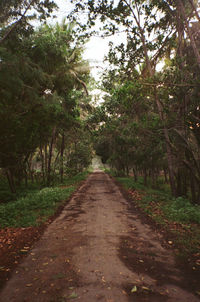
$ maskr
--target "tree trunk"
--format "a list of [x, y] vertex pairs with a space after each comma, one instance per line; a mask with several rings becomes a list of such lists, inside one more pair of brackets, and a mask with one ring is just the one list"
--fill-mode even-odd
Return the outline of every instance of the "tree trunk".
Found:
[[195, 12], [195, 14], [199, 22], [200, 22], [200, 17], [196, 8], [193, 0], [189, 0], [190, 3], [194, 12]]
[[47, 184], [49, 187], [51, 180], [51, 166], [53, 151], [53, 146], [54, 144], [56, 131], [56, 127], [54, 127], [52, 134], [51, 143], [50, 141], [49, 150], [48, 164], [47, 169]]
[[13, 176], [9, 168], [7, 168], [5, 172], [6, 172], [7, 179], [9, 184], [10, 189], [12, 193], [16, 193], [16, 189]]
[[187, 21], [187, 17], [186, 17], [184, 5], [183, 6], [182, 0], [178, 0], [178, 8], [180, 11], [184, 22], [187, 30], [188, 35], [190, 39], [192, 48], [193, 48], [193, 51], [197, 61], [197, 63], [200, 69], [200, 54], [197, 46], [193, 36], [191, 32], [190, 25], [189, 27], [189, 22]]
[[195, 184], [195, 180], [193, 176], [191, 176], [190, 179], [190, 185], [192, 198], [192, 202], [195, 203], [196, 203], [196, 193]]
[[144, 169], [144, 185], [147, 186], [147, 171], [148, 170]]
[[133, 167], [134, 179], [134, 180], [136, 183], [138, 179], [137, 175], [137, 171], [136, 168]]
[[63, 183], [63, 160], [65, 145], [65, 136], [63, 132], [62, 137], [61, 147], [60, 156], [60, 175], [61, 183]]
[[[163, 130], [164, 134], [166, 146], [166, 149], [168, 165], [169, 174], [170, 184], [171, 190], [173, 195], [175, 196], [176, 192], [174, 178], [173, 159], [170, 141], [168, 131], [168, 130], [165, 125]], [[145, 57], [146, 65], [147, 66], [149, 75], [152, 77], [154, 76], [154, 71], [152, 68], [149, 57], [146, 43], [146, 39], [144, 33], [144, 31], [139, 21], [136, 17], [133, 11], [132, 9], [133, 16], [138, 26], [140, 34], [144, 52]], [[155, 103], [156, 103], [160, 119], [163, 123], [164, 126], [164, 121], [162, 105], [161, 104], [157, 94], [156, 87], [154, 91], [155, 95]]]
[[41, 164], [42, 176], [44, 184], [45, 182], [45, 167], [44, 156], [41, 144], [40, 146], [40, 150]]
[[[174, 173], [173, 162], [173, 158], [170, 141], [168, 130], [165, 125], [163, 130], [165, 139], [166, 149], [167, 158], [169, 175], [169, 179], [171, 190], [173, 196], [176, 196], [176, 190]], [[164, 124], [163, 109], [159, 99], [158, 98], [156, 90], [155, 91], [155, 97], [157, 106], [160, 119], [163, 123]]]
[[163, 169], [164, 173], [165, 183], [168, 184], [169, 182], [167, 173], [167, 169]]
[[44, 161], [45, 175], [45, 181], [47, 182], [48, 167], [48, 157], [47, 142], [44, 147]]
[[126, 176], [129, 176], [129, 168], [127, 164], [125, 169], [126, 171]]

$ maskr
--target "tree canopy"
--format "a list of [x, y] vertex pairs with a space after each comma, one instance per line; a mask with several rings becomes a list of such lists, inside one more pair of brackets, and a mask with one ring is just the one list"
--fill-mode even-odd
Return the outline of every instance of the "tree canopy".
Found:
[[[1, 93], [0, 121], [1, 125], [0, 166], [7, 175], [11, 188], [15, 191], [15, 184], [34, 171], [30, 164], [40, 162], [43, 181], [50, 184], [57, 170], [62, 181], [64, 170], [72, 174], [89, 164], [92, 154], [92, 147], [108, 163], [115, 169], [117, 174], [134, 174], [135, 179], [142, 174], [146, 184], [150, 178], [154, 187], [161, 176], [169, 183], [173, 196], [187, 196], [195, 202], [199, 202], [200, 194], [200, 138], [199, 80], [200, 76], [200, 22], [198, 1], [123, 0], [111, 1], [71, 0], [75, 8], [62, 24], [48, 25], [46, 19], [57, 5], [52, 1], [8, 1], [4, 3], [4, 13], [0, 17], [1, 26], [0, 33], [0, 79]], [[88, 63], [82, 59], [83, 42], [94, 33], [106, 37], [122, 34], [125, 42], [110, 43], [110, 49], [106, 57], [109, 67], [103, 72], [100, 87], [104, 94], [104, 102], [95, 108], [91, 105], [88, 90], [90, 79]], [[37, 29], [32, 26], [31, 21], [36, 16], [44, 23]]]
[[[129, 173], [129, 169], [133, 169], [135, 174], [143, 172], [145, 180], [149, 174], [155, 183], [156, 174], [168, 172], [172, 195], [177, 196], [191, 194], [194, 202], [198, 202], [200, 197], [199, 186], [200, 181], [199, 143], [200, 120], [198, 95], [199, 91], [200, 53], [199, 34], [200, 30], [199, 5], [198, 1], [143, 1], [139, 0], [135, 1], [122, 0], [116, 1], [84, 1], [71, 1], [77, 5], [72, 15], [74, 19], [79, 21], [82, 27], [86, 32], [86, 36], [91, 34], [93, 26], [101, 21], [101, 36], [115, 35], [121, 32], [126, 36], [124, 43], [110, 43], [110, 50], [106, 58], [111, 67], [103, 73], [102, 88], [106, 93], [105, 102], [97, 112], [104, 112], [102, 122], [96, 133], [96, 147], [98, 152], [114, 166], [119, 173]], [[87, 12], [88, 18], [86, 22], [80, 18], [78, 13], [83, 11]]]
[[[74, 41], [72, 25], [63, 20], [62, 24], [51, 25], [43, 24], [37, 29], [30, 29], [29, 25], [25, 26], [20, 23], [13, 29], [16, 23], [2, 27], [2, 38], [0, 50], [0, 84], [1, 88], [0, 129], [1, 140], [0, 147], [0, 167], [4, 169], [9, 181], [11, 189], [14, 193], [16, 185], [16, 180], [19, 184], [28, 173], [32, 173], [33, 168], [30, 166], [37, 153], [42, 165], [43, 180], [49, 185], [52, 179], [53, 168], [52, 163], [55, 156], [55, 147], [58, 151], [58, 155], [62, 158], [57, 164], [60, 170], [61, 178], [63, 177], [63, 160], [65, 145], [65, 137], [67, 132], [74, 127], [83, 128], [83, 122], [80, 118], [81, 110], [81, 102], [87, 102], [87, 93], [86, 83], [89, 79], [89, 64], [82, 59], [82, 48]], [[21, 10], [27, 11], [28, 7], [28, 3], [21, 2], [13, 4], [6, 6], [8, 10], [8, 17], [3, 23], [5, 24], [12, 19], [18, 18], [13, 15], [13, 11], [20, 15]], [[35, 5], [38, 12], [46, 14], [50, 13], [53, 6], [53, 2], [39, 2], [37, 6], [35, 1], [31, 1], [29, 6]], [[8, 33], [11, 25], [12, 32]]]

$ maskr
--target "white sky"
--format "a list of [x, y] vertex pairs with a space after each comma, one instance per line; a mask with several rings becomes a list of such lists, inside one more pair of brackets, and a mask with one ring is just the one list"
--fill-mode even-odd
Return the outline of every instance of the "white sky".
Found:
[[[113, 41], [117, 38], [115, 37], [104, 38], [96, 37], [92, 37], [88, 43], [86, 44], [86, 48], [84, 53], [83, 58], [89, 61], [92, 68], [91, 71], [92, 74], [95, 78], [96, 80], [100, 79], [98, 74], [106, 68], [106, 64], [104, 63], [103, 62], [105, 54], [107, 54], [109, 49], [108, 45], [109, 41]], [[59, 6], [59, 10], [54, 14], [57, 15], [56, 21], [59, 22], [68, 15], [73, 8], [73, 6], [70, 2], [69, 0], [55, 0], [56, 4]], [[118, 37], [116, 42], [119, 42]]]

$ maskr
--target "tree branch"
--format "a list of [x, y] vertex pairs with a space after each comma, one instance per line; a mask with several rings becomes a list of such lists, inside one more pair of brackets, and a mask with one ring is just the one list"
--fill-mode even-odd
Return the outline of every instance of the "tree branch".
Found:
[[[168, 86], [179, 87], [199, 87], [199, 85], [191, 84], [182, 83], [182, 84], [166, 83], [148, 83], [142, 82], [141, 84], [143, 85], [150, 86], [158, 88], [167, 88], [169, 87]], [[167, 86], [168, 87], [164, 87], [165, 86]]]
[[1, 40], [0, 39], [0, 44], [4, 42], [8, 37], [15, 29], [20, 22], [24, 19], [27, 12], [33, 4], [35, 1], [36, 0], [32, 0], [27, 7], [19, 20], [14, 23], [13, 26], [12, 25], [6, 34], [5, 32], [5, 34]]

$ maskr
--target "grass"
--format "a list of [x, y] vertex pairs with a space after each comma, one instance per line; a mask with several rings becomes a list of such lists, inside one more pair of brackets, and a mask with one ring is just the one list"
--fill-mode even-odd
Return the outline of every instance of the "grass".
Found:
[[0, 228], [13, 227], [22, 227], [37, 226], [43, 223], [49, 219], [56, 211], [58, 207], [65, 203], [66, 201], [75, 190], [80, 182], [86, 178], [87, 174], [88, 173], [84, 172], [65, 180], [64, 186], [56, 187], [50, 187], [44, 188], [40, 190], [30, 192], [24, 196], [19, 198], [15, 201], [0, 204]]
[[[132, 192], [134, 201], [139, 207], [159, 225], [167, 231], [169, 236], [173, 237], [173, 242], [179, 250], [179, 254], [182, 258], [182, 256], [187, 257], [192, 254], [199, 253], [200, 251], [200, 245], [199, 241], [200, 235], [200, 206], [191, 204], [190, 201], [182, 197], [174, 198], [165, 190], [153, 190], [155, 189], [145, 187], [142, 183], [142, 181], [136, 183], [133, 178], [129, 177], [117, 177], [116, 179], [122, 184], [124, 188], [130, 192]], [[136, 191], [139, 195], [139, 199], [136, 193]]]

